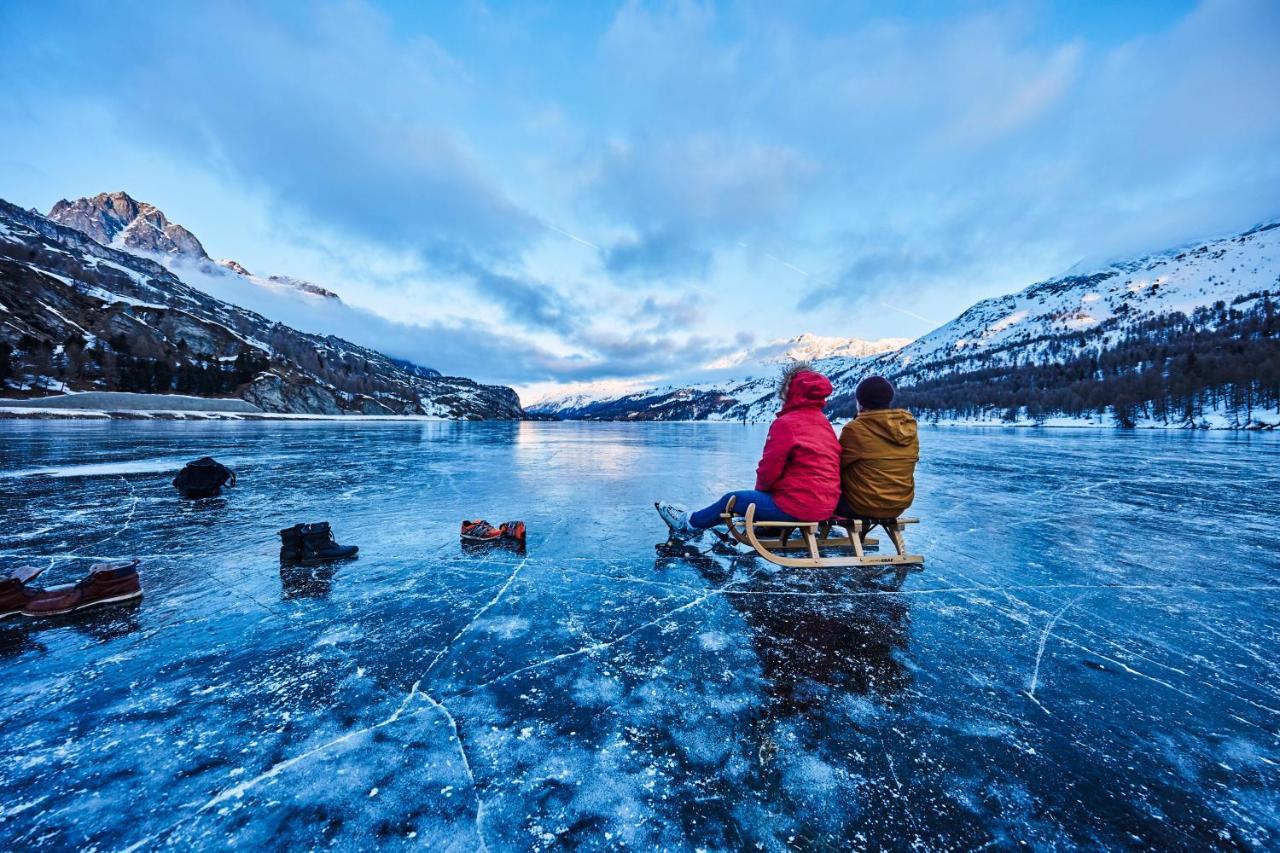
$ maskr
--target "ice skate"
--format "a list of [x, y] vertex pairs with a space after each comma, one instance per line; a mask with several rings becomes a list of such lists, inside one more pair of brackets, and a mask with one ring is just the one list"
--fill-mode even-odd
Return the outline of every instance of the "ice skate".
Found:
[[671, 539], [677, 541], [686, 541], [700, 536], [703, 531], [691, 526], [689, 522], [689, 514], [687, 509], [680, 505], [658, 500], [654, 505], [658, 513], [669, 529]]

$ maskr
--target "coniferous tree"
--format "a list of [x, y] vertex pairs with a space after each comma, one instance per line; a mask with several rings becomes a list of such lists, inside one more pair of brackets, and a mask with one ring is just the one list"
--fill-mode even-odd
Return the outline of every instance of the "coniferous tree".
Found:
[[[1171, 423], [1199, 423], [1209, 411], [1229, 411], [1243, 424], [1261, 410], [1280, 412], [1280, 334], [1270, 291], [1242, 295], [1229, 306], [1221, 302], [1195, 311], [1192, 316], [1172, 314], [1131, 324], [1122, 340], [1105, 346], [1106, 337], [1119, 323], [1077, 335], [1075, 350], [1059, 349], [1061, 360], [1015, 360], [1001, 364], [999, 351], [986, 356], [991, 365], [974, 367], [972, 359], [958, 357], [949, 363], [929, 365], [927, 375], [900, 374], [900, 402], [926, 419], [991, 415], [1011, 420], [1020, 410], [1037, 422], [1052, 413], [1079, 416], [1110, 412], [1121, 426], [1133, 426], [1144, 420]], [[835, 415], [851, 416], [854, 404], [850, 394], [832, 400]], [[1056, 340], [1046, 340], [1045, 354], [1052, 352]], [[1096, 339], [1096, 348], [1078, 344]]]

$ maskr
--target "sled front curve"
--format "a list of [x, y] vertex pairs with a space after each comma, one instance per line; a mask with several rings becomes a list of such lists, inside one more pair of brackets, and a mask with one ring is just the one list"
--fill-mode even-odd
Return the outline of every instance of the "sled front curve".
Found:
[[[848, 538], [837, 538], [825, 535], [820, 541], [817, 534], [821, 522], [756, 522], [755, 517], [755, 503], [749, 504], [743, 516], [734, 512], [736, 498], [731, 498], [722, 516], [731, 536], [737, 541], [751, 548], [768, 561], [784, 567], [813, 568], [867, 567], [903, 565], [923, 565], [924, 556], [907, 553], [902, 532], [906, 524], [915, 523], [917, 519], [898, 519], [890, 525], [889, 532], [897, 553], [889, 555], [869, 555], [863, 551], [862, 522], [853, 518], [847, 525]], [[786, 556], [791, 531], [800, 532], [808, 557]], [[767, 543], [784, 551], [780, 553], [767, 546], [757, 535], [757, 528], [777, 529], [780, 537]], [[853, 553], [849, 556], [821, 556], [819, 546], [850, 547]]]

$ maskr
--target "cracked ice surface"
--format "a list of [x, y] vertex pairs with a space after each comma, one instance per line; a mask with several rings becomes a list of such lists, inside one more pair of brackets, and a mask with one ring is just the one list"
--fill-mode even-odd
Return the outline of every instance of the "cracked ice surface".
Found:
[[[1113, 846], [1274, 848], [1280, 841], [1280, 561], [1274, 524], [1280, 504], [1280, 441], [1268, 435], [1131, 434], [1077, 431], [926, 430], [912, 545], [929, 559], [924, 573], [867, 585], [842, 572], [797, 572], [720, 554], [658, 558], [655, 497], [695, 502], [749, 483], [763, 428], [730, 425], [142, 423], [11, 422], [0, 425], [0, 568], [27, 563], [49, 567], [41, 582], [73, 581], [94, 558], [141, 556], [146, 598], [52, 622], [0, 622], [0, 845], [5, 849], [153, 849], [171, 844], [276, 848], [421, 844], [433, 849], [845, 847]], [[278, 527], [328, 518], [342, 541], [361, 545], [361, 559], [320, 570], [281, 570], [276, 558]], [[219, 500], [177, 501], [166, 472], [207, 451], [237, 468], [242, 485]], [[529, 522], [529, 555], [459, 553], [457, 521], [476, 516]]]

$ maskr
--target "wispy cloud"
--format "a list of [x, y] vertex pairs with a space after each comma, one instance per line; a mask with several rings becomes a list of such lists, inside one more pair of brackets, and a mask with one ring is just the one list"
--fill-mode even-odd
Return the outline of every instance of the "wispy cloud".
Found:
[[747, 234], [774, 227], [796, 208], [802, 193], [817, 176], [817, 166], [796, 150], [783, 146], [736, 140], [722, 133], [707, 131], [676, 139], [646, 137], [609, 143], [602, 153], [583, 166], [588, 176], [581, 190], [585, 199], [606, 218], [629, 229], [633, 235], [617, 240], [603, 252], [606, 269], [616, 274], [649, 277], [701, 278], [709, 272], [715, 250]]
[[[464, 247], [487, 256], [520, 248], [536, 233], [536, 223], [487, 172], [480, 155], [457, 125], [458, 106], [471, 85], [466, 72], [433, 39], [397, 33], [390, 18], [366, 3], [348, 2], [310, 6], [308, 16], [286, 16], [282, 7], [236, 2], [223, 4], [170, 6], [130, 3], [113, 6], [47, 7], [43, 59], [60, 66], [59, 80], [77, 96], [108, 100], [139, 136], [171, 146], [194, 161], [215, 166], [242, 183], [267, 188], [278, 205], [360, 237], [431, 253]], [[131, 43], [143, 32], [154, 49], [132, 52], [125, 61], [100, 62], [100, 45]], [[76, 27], [65, 26], [69, 16], [79, 20]]]
[[[807, 331], [848, 335], [860, 323], [878, 334], [904, 334], [955, 315], [973, 301], [1066, 269], [1237, 228], [1280, 212], [1280, 112], [1269, 106], [1280, 89], [1280, 6], [1268, 0], [1205, 0], [1190, 9], [1159, 3], [1119, 17], [1109, 7], [1077, 4], [1064, 17], [1033, 6], [989, 12], [969, 5], [910, 7], [663, 3], [497, 9], [382, 5], [355, 0], [318, 4], [51, 3], [0, 5], [0, 62], [8, 160], [33, 165], [4, 176], [46, 206], [59, 196], [120, 188], [119, 152], [135, 146], [138, 161], [163, 161], [167, 181], [192, 206], [207, 187], [220, 192], [223, 219], [269, 225], [272, 237], [313, 258], [339, 292], [354, 288], [388, 317], [428, 318], [405, 333], [362, 319], [356, 326], [443, 370], [467, 370], [466, 347], [490, 348], [472, 362], [516, 382], [645, 375], [731, 352], [738, 333], [769, 341]], [[404, 312], [396, 295], [411, 292], [423, 302]]]

